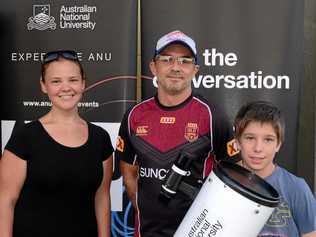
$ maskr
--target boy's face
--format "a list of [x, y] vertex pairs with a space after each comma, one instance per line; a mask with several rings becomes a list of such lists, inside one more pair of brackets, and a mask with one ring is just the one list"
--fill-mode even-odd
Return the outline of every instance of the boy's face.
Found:
[[240, 150], [244, 166], [248, 169], [255, 172], [258, 175], [263, 178], [269, 176], [273, 172], [274, 168], [273, 160], [275, 156], [276, 152], [278, 152], [280, 148], [281, 144], [278, 140], [277, 135], [273, 127], [270, 123], [250, 122], [245, 129], [237, 141], [237, 145]]

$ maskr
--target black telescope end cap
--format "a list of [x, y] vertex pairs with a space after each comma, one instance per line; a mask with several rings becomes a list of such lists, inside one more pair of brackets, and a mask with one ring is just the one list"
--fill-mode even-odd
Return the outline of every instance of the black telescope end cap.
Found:
[[271, 207], [275, 207], [279, 204], [280, 198], [278, 193], [270, 184], [260, 177], [241, 166], [231, 162], [225, 161], [221, 161], [214, 170], [215, 175], [219, 178], [226, 184], [240, 194], [249, 199], [257, 203], [267, 206]]

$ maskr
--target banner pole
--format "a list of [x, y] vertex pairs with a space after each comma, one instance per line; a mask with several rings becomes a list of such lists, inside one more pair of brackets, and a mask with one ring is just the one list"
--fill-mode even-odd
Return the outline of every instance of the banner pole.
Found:
[[138, 7], [137, 8], [137, 61], [136, 80], [136, 98], [137, 102], [140, 102], [142, 97], [141, 90], [142, 73], [141, 72], [141, 0], [138, 0], [137, 3]]

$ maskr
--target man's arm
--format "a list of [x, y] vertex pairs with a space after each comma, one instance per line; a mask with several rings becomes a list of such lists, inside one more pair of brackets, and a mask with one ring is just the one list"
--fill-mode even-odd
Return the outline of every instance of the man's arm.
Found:
[[136, 165], [132, 165], [128, 163], [121, 160], [120, 163], [120, 167], [121, 173], [123, 177], [123, 181], [127, 191], [128, 196], [134, 207], [137, 211], [137, 203], [136, 198], [137, 188], [138, 170], [138, 166]]

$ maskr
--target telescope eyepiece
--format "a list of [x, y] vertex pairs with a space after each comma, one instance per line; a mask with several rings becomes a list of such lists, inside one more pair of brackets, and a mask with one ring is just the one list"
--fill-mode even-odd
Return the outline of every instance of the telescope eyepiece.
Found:
[[181, 182], [183, 177], [188, 175], [189, 173], [188, 169], [193, 159], [195, 158], [191, 153], [187, 152], [180, 152], [178, 157], [175, 162], [172, 166], [164, 180], [163, 185], [162, 183], [160, 194], [165, 197], [165, 198], [170, 199], [175, 196], [178, 190], [178, 188]]

